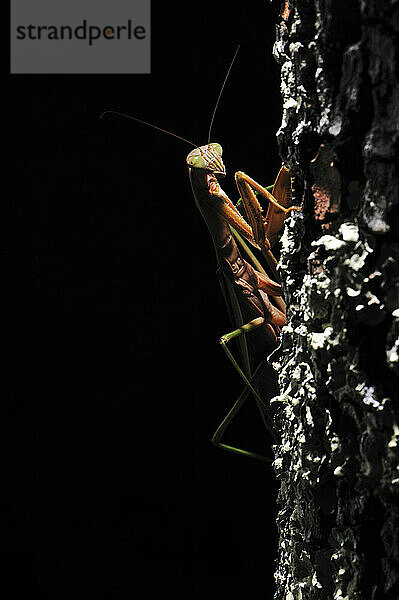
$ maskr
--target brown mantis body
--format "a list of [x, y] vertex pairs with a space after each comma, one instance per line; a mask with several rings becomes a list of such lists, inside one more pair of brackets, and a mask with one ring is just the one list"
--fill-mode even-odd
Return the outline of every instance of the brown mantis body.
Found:
[[[287, 169], [282, 166], [271, 193], [242, 172], [236, 173], [235, 178], [249, 223], [244, 218], [220, 186], [217, 178], [226, 174], [222, 158], [222, 150], [219, 144], [214, 143], [196, 148], [187, 157], [191, 184], [195, 200], [211, 234], [216, 253], [222, 285], [227, 289], [231, 312], [238, 323], [238, 328], [222, 337], [220, 341], [225, 351], [247, 386], [214, 435], [213, 442], [226, 450], [266, 460], [270, 459], [254, 453], [223, 444], [221, 440], [225, 430], [246, 399], [249, 390], [253, 394], [266, 428], [272, 432], [272, 426], [263, 402], [251, 383], [249, 362], [245, 343], [242, 347], [247, 374], [241, 369], [226, 344], [235, 337], [261, 329], [265, 351], [275, 349], [281, 328], [285, 323], [285, 304], [281, 296], [281, 285], [270, 278], [257, 260], [254, 260], [256, 268], [243, 258], [235, 238], [246, 248], [241, 236], [262, 252], [271, 271], [276, 276], [276, 260], [271, 251], [288, 212], [300, 209], [292, 206], [292, 191], [291, 178]], [[265, 217], [254, 190], [270, 201]]]

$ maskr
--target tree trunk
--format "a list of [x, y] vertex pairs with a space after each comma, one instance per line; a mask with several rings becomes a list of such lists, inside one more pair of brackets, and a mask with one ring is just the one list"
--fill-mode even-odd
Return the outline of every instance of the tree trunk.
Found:
[[276, 579], [277, 585], [276, 600], [322, 599], [335, 600], [398, 599], [399, 595], [399, 491], [398, 346], [399, 317], [398, 300], [398, 223], [399, 169], [396, 155], [399, 137], [398, 41], [399, 21], [398, 0], [289, 0], [280, 12], [274, 54], [280, 64], [284, 118], [277, 134], [281, 156], [295, 178], [296, 203], [304, 209], [288, 219], [282, 240], [281, 269], [288, 309], [288, 320], [279, 352], [273, 356], [279, 376], [280, 394], [271, 401], [282, 442], [276, 448], [275, 470], [280, 481], [278, 525], [280, 535]]

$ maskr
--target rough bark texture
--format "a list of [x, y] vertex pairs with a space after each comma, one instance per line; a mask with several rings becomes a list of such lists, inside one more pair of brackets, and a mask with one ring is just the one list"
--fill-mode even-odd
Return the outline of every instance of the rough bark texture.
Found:
[[289, 312], [281, 349], [274, 358], [279, 375], [280, 393], [272, 402], [282, 441], [276, 448], [275, 470], [280, 481], [278, 525], [280, 533], [276, 600], [313, 599], [355, 600], [399, 598], [399, 487], [398, 454], [399, 435], [398, 402], [399, 267], [398, 218], [399, 174], [397, 153], [399, 137], [398, 41], [399, 21], [397, 0], [291, 0], [282, 7], [280, 2], [274, 4], [280, 12], [274, 54], [282, 69], [283, 120], [277, 135], [282, 158], [295, 176], [296, 204], [303, 205], [303, 213], [289, 218], [282, 241], [281, 266]]

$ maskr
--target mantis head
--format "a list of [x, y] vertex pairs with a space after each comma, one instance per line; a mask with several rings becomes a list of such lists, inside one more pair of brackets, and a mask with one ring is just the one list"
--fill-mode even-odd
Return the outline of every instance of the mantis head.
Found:
[[219, 143], [212, 143], [199, 147], [197, 147], [189, 153], [186, 160], [189, 167], [200, 169], [213, 173], [217, 177], [221, 177], [226, 175], [226, 170], [222, 158], [222, 149]]

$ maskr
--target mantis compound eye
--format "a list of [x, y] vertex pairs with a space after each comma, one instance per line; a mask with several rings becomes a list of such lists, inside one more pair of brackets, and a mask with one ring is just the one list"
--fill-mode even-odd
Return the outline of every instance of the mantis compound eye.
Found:
[[188, 165], [197, 168], [201, 169], [205, 169], [207, 166], [206, 159], [205, 161], [204, 157], [199, 154], [193, 155], [190, 154], [187, 158], [187, 161]]
[[221, 145], [217, 143], [211, 143], [209, 145], [216, 154], [220, 157], [222, 156], [223, 151]]

